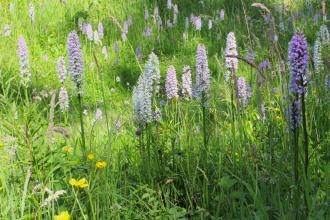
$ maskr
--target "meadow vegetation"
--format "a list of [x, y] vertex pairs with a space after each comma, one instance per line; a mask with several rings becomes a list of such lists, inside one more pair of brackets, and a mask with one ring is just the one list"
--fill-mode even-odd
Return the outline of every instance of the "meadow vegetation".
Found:
[[152, 1], [124, 0], [7, 0], [0, 3], [0, 219], [52, 219], [57, 220], [80, 219], [286, 219], [330, 219], [330, 67], [329, 2], [320, 0], [199, 0], [156, 0]]

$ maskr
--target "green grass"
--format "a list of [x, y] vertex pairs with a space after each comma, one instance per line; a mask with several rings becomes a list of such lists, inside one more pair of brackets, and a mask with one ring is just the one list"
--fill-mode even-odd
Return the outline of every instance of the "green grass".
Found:
[[[174, 12], [166, 10], [166, 1], [79, 0], [55, 1], [29, 1], [13, 0], [15, 8], [12, 14], [9, 9], [9, 0], [0, 3], [0, 31], [6, 23], [10, 25], [11, 36], [0, 35], [0, 219], [52, 219], [62, 211], [68, 211], [72, 219], [286, 219], [330, 219], [330, 127], [329, 92], [325, 87], [325, 76], [329, 74], [329, 68], [324, 67], [320, 74], [314, 74], [312, 58], [314, 41], [322, 23], [329, 27], [329, 22], [323, 22], [321, 16], [317, 25], [313, 20], [314, 12], [321, 9], [320, 0], [310, 1], [313, 11], [311, 15], [305, 1], [286, 1], [286, 15], [276, 12], [276, 1], [263, 1], [274, 16], [275, 28], [279, 40], [274, 43], [268, 39], [273, 26], [264, 22], [265, 12], [252, 6], [253, 0], [236, 0], [174, 1], [179, 7], [178, 24], [172, 28], [159, 30], [152, 17], [154, 5], [158, 5], [164, 28], [168, 18], [172, 18]], [[303, 32], [309, 44], [311, 78], [306, 99], [307, 125], [309, 156], [309, 174], [304, 176], [304, 157], [303, 128], [299, 128], [299, 176], [298, 187], [294, 180], [292, 134], [288, 117], [289, 97], [288, 84], [287, 45], [295, 31]], [[67, 37], [71, 31], [78, 28], [78, 17], [82, 17], [95, 28], [100, 20], [103, 24], [105, 35], [101, 46], [89, 41], [85, 35], [79, 32], [85, 68], [85, 77], [82, 109], [88, 112], [83, 118], [86, 144], [86, 153], [82, 149], [81, 142], [78, 98], [69, 78], [65, 85], [70, 95], [70, 107], [68, 112], [62, 114], [58, 105], [58, 92], [61, 86], [57, 73], [57, 58], [64, 55], [67, 64]], [[183, 65], [191, 65], [193, 83], [196, 72], [196, 48], [200, 42], [206, 46], [211, 77], [211, 86], [208, 105], [204, 113], [199, 101], [180, 99], [167, 102], [164, 87], [168, 66], [174, 65], [180, 85]], [[232, 88], [225, 80], [226, 65], [224, 55], [227, 33], [235, 31], [239, 55], [245, 56], [250, 47], [256, 54], [255, 64], [259, 65], [264, 59], [269, 59], [272, 68], [265, 72], [267, 79], [262, 85], [257, 83], [258, 71], [240, 60], [237, 76], [244, 76], [248, 82], [252, 81], [252, 94], [247, 107], [239, 110], [235, 98], [231, 100]], [[162, 117], [159, 123], [152, 123], [147, 126], [138, 126], [133, 119], [132, 91], [152, 51], [160, 58], [161, 91], [152, 104], [161, 110]], [[20, 83], [17, 41], [22, 34], [25, 38], [29, 51], [31, 70], [31, 83], [26, 91]], [[129, 29], [126, 42], [121, 42], [121, 32], [111, 17], [115, 18], [121, 26], [130, 14], [134, 21]], [[185, 18], [192, 14], [201, 15], [203, 22], [202, 31], [196, 31], [192, 24], [185, 30]], [[219, 9], [225, 9], [225, 20], [209, 32], [207, 26], [208, 18], [215, 18]], [[142, 35], [146, 24], [144, 17], [144, 6], [149, 8], [150, 18], [146, 25], [153, 27], [153, 34], [148, 39]], [[85, 178], [90, 186], [82, 189], [69, 185], [70, 178], [80, 179]], [[281, 18], [287, 23], [287, 19], [293, 15], [297, 16], [286, 31], [281, 31], [278, 25]], [[66, 190], [65, 194], [45, 204], [51, 194], [60, 190]], [[35, 24], [29, 18], [29, 3], [35, 3]], [[93, 125], [96, 108], [102, 109], [103, 117]], [[142, 52], [142, 62], [138, 63], [135, 50], [139, 46]], [[100, 161], [108, 163], [104, 169], [98, 169], [95, 164]], [[105, 59], [101, 51], [102, 46], [106, 46], [109, 58]], [[184, 44], [182, 36], [186, 30], [189, 39]], [[264, 120], [260, 108], [263, 102], [266, 114]], [[94, 154], [94, 160], [88, 160], [85, 154]], [[116, 53], [113, 48], [116, 41], [120, 47]], [[297, 193], [299, 204], [295, 206], [294, 197]], [[328, 48], [323, 48], [323, 55], [327, 55]], [[73, 151], [64, 152], [65, 145]], [[36, 96], [41, 96], [41, 101], [35, 101]], [[165, 107], [160, 105], [161, 100], [165, 100]], [[99, 64], [99, 73], [93, 52]], [[142, 129], [142, 134], [138, 135], [138, 128]]]

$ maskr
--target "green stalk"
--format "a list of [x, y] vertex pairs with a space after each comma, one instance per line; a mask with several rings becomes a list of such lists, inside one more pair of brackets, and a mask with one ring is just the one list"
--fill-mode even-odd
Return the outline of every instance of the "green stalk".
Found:
[[[104, 85], [103, 78], [102, 78], [100, 66], [96, 56], [95, 52], [93, 52], [94, 59], [97, 67], [99, 79], [101, 82], [101, 90], [104, 107], [104, 110], [106, 121], [108, 136], [109, 140], [109, 144], [111, 141], [111, 135], [109, 123], [108, 113], [107, 109], [107, 105], [105, 97]], [[110, 154], [111, 152], [111, 147], [110, 149]]]
[[307, 129], [306, 114], [305, 99], [305, 95], [304, 92], [301, 96], [302, 107], [302, 111], [303, 127], [304, 139], [304, 143], [305, 161], [305, 173], [307, 179], [308, 173], [309, 158], [308, 145], [308, 138]]
[[[305, 101], [305, 97], [304, 92], [301, 97], [302, 107], [302, 114], [303, 124], [304, 142], [305, 162], [305, 172], [306, 180], [308, 180], [308, 172], [309, 160], [308, 143], [307, 125], [306, 118], [306, 112]], [[309, 209], [307, 200], [307, 196], [306, 194], [308, 193], [307, 186], [306, 189], [304, 193], [304, 197], [306, 212], [306, 217], [308, 217]]]
[[204, 160], [207, 166], [207, 136], [206, 121], [206, 109], [203, 103], [202, 105], [202, 112], [203, 128], [203, 137], [204, 151], [203, 149]]
[[[299, 206], [299, 182], [298, 161], [298, 156], [299, 158], [298, 151], [298, 142], [299, 140], [298, 127], [296, 127], [297, 122], [296, 121], [294, 116], [293, 119], [293, 142], [293, 151], [294, 157], [293, 161], [294, 175], [294, 182], [295, 186], [294, 197], [294, 205], [295, 219], [298, 220], [299, 218], [298, 212]], [[292, 113], [295, 114], [297, 114], [297, 112]], [[291, 104], [294, 105], [294, 102]]]
[[146, 130], [146, 137], [147, 141], [146, 139], [147, 145], [147, 151], [148, 161], [147, 159], [148, 167], [148, 181], [151, 181], [152, 177], [151, 179], [151, 156], [150, 141], [150, 127], [147, 125], [145, 126]]
[[81, 132], [81, 144], [83, 145], [81, 145], [84, 155], [85, 156], [86, 156], [86, 152], [85, 135], [84, 128], [83, 117], [82, 100], [82, 98], [80, 94], [78, 94], [79, 110]]

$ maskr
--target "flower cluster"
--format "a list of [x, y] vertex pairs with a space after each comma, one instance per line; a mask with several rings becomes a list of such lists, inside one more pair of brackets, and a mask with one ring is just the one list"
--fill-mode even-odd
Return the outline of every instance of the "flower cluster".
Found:
[[83, 58], [81, 50], [80, 41], [76, 31], [73, 31], [69, 34], [67, 42], [68, 50], [68, 56], [69, 68], [68, 70], [72, 81], [73, 81], [74, 85], [78, 92], [78, 94], [82, 94], [82, 87], [84, 75], [84, 69]]
[[251, 96], [249, 87], [246, 83], [246, 81], [244, 77], [239, 77], [237, 81], [237, 92], [238, 98], [241, 104], [245, 107], [249, 104], [248, 103], [250, 96]]
[[98, 33], [97, 31], [99, 39], [103, 39], [104, 35], [104, 30], [102, 22], [99, 22], [98, 25]]
[[182, 80], [182, 95], [187, 98], [190, 98], [192, 95], [192, 84], [191, 75], [191, 71], [190, 67], [186, 65], [183, 69]]
[[223, 21], [225, 16], [225, 10], [223, 9], [221, 9], [220, 14], [220, 20]]
[[270, 69], [271, 67], [270, 63], [268, 59], [267, 59], [263, 61], [259, 64], [259, 68], [261, 71], [265, 71]]
[[178, 85], [176, 75], [176, 71], [173, 65], [171, 65], [168, 69], [166, 78], [165, 87], [167, 98], [170, 100], [178, 98]]
[[321, 37], [317, 37], [314, 44], [313, 51], [313, 60], [315, 73], [320, 73], [320, 70], [322, 66], [322, 52], [321, 54], [322, 44], [320, 38]]
[[327, 27], [324, 23], [320, 28], [320, 32], [319, 33], [321, 40], [322, 44], [330, 42], [330, 35]]
[[299, 127], [301, 123], [301, 109], [300, 100], [298, 99], [291, 102], [289, 110], [290, 119], [290, 123], [291, 129], [294, 129]]
[[301, 121], [301, 113], [299, 97], [300, 95], [305, 93], [306, 88], [305, 81], [307, 77], [306, 75], [308, 66], [308, 47], [307, 42], [305, 38], [302, 34], [298, 33], [294, 35], [289, 43], [288, 56], [289, 63], [290, 67], [290, 83], [289, 90], [291, 94], [293, 99], [290, 106], [290, 120], [291, 128], [294, 129], [300, 125]]
[[209, 90], [210, 86], [210, 72], [208, 67], [208, 63], [207, 52], [205, 47], [203, 44], [199, 44], [197, 47], [196, 60], [196, 83], [195, 87], [196, 91], [196, 96], [197, 100], [199, 100], [203, 99], [202, 101], [206, 102], [207, 100]]
[[192, 15], [190, 18], [191, 21], [194, 25], [196, 30], [200, 31], [202, 27], [202, 21], [200, 16], [198, 16]]
[[23, 36], [20, 36], [19, 40], [18, 38], [18, 55], [20, 67], [20, 71], [21, 83], [26, 86], [30, 81], [31, 75], [30, 68], [29, 53], [27, 45], [25, 40]]
[[83, 30], [86, 35], [88, 40], [93, 41], [94, 34], [93, 31], [92, 25], [89, 23], [84, 23], [83, 28]]
[[238, 66], [238, 59], [235, 57], [238, 55], [237, 51], [236, 40], [234, 32], [230, 32], [227, 36], [226, 47], [225, 51], [226, 75], [226, 81], [228, 81], [231, 76], [232, 72], [237, 72]]
[[59, 92], [59, 103], [61, 111], [64, 112], [68, 110], [69, 106], [69, 99], [67, 90], [64, 85], [66, 81], [66, 73], [67, 71], [65, 65], [65, 61], [63, 56], [59, 57], [57, 64], [58, 74], [58, 76], [59, 80], [62, 85], [62, 86]]
[[178, 14], [179, 10], [178, 12], [178, 8], [177, 4], [174, 4], [173, 7], [173, 24], [176, 25], [177, 23]]
[[172, 1], [171, 0], [167, 0], [167, 9], [169, 9], [170, 10], [172, 6]]
[[144, 74], [149, 81], [150, 85], [153, 89], [154, 92], [157, 93], [159, 92], [160, 77], [161, 77], [160, 73], [159, 62], [157, 55], [152, 52], [149, 56], [148, 62], [145, 65], [144, 70]]
[[64, 84], [66, 80], [66, 75], [67, 71], [65, 65], [65, 61], [63, 56], [60, 56], [58, 59], [57, 63], [58, 77], [61, 84]]
[[305, 92], [305, 89], [303, 83], [304, 79], [308, 76], [306, 76], [308, 65], [308, 47], [307, 42], [304, 36], [303, 35], [298, 33], [294, 35], [289, 43], [288, 56], [289, 63], [290, 67], [290, 90], [291, 94], [301, 94]]
[[134, 121], [139, 124], [147, 124], [153, 121], [152, 102], [152, 96], [159, 92], [160, 73], [159, 64], [159, 60], [156, 54], [152, 53], [149, 56], [148, 62], [145, 65], [144, 69], [143, 74], [140, 75], [137, 85], [133, 89], [133, 101]]
[[60, 110], [63, 112], [67, 111], [69, 108], [69, 98], [67, 90], [64, 86], [60, 88], [59, 95], [59, 100]]
[[133, 87], [133, 105], [134, 117], [134, 121], [139, 124], [147, 124], [151, 122], [152, 120], [152, 89], [149, 82], [150, 82], [144, 74], [141, 74], [138, 81], [137, 85]]

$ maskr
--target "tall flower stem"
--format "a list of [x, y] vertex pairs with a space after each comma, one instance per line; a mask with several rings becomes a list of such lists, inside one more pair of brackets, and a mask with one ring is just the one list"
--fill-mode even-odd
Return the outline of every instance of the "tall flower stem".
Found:
[[205, 114], [207, 114], [206, 109], [204, 105], [202, 105], [202, 115], [203, 119], [202, 117], [203, 123], [203, 137], [204, 151], [203, 149], [204, 153], [204, 160], [206, 164], [207, 162], [207, 154], [208, 150], [207, 141], [207, 136], [206, 119], [207, 115]]
[[305, 162], [305, 173], [307, 179], [308, 173], [309, 158], [308, 145], [308, 137], [307, 130], [306, 113], [305, 100], [305, 96], [304, 92], [301, 96], [302, 112], [303, 128], [304, 140], [304, 144]]
[[[306, 115], [305, 100], [305, 94], [304, 92], [301, 96], [302, 108], [302, 115], [303, 125], [304, 143], [305, 163], [305, 174], [307, 181], [308, 179], [308, 170], [309, 160], [308, 143], [307, 125], [306, 119]], [[304, 199], [306, 211], [306, 217], [308, 216], [309, 210], [307, 200], [307, 192], [308, 194], [307, 187], [304, 194]]]
[[151, 173], [151, 154], [150, 141], [151, 137], [150, 133], [151, 131], [149, 126], [147, 124], [145, 128], [146, 132], [146, 140], [147, 146], [145, 147], [147, 147], [146, 151], [147, 149], [147, 154], [148, 160], [147, 158], [148, 170], [147, 168], [148, 176], [148, 182], [152, 180], [151, 175], [152, 171]]
[[[107, 105], [105, 97], [104, 84], [103, 80], [99, 63], [96, 56], [95, 52], [94, 50], [93, 55], [97, 68], [99, 79], [101, 82], [101, 90], [102, 96], [104, 107], [105, 116], [106, 120], [107, 130], [108, 134], [109, 142], [111, 141], [111, 135], [109, 123], [108, 113], [107, 109]], [[111, 148], [110, 151], [111, 153]]]
[[84, 128], [83, 117], [83, 116], [82, 99], [81, 94], [78, 94], [79, 110], [80, 121], [81, 133], [81, 145], [83, 152], [84, 156], [86, 155], [86, 151], [85, 136]]
[[[204, 101], [205, 99], [205, 94], [203, 94], [202, 103], [202, 111], [203, 129], [203, 152], [202, 150], [203, 162], [205, 163], [204, 172], [208, 170], [208, 149], [207, 130], [206, 124], [207, 116], [206, 101]], [[204, 205], [206, 207], [208, 207], [209, 203], [209, 198], [208, 200], [209, 195], [208, 182], [207, 175], [207, 171], [206, 174], [206, 178], [204, 175], [203, 182], [203, 191], [204, 197], [203, 195]]]
[[235, 114], [234, 99], [234, 86], [232, 81], [231, 83], [231, 104], [230, 102], [231, 106], [231, 111], [232, 127], [231, 125], [232, 131], [232, 149], [233, 151], [233, 147], [235, 144], [235, 116], [234, 112]]
[[[298, 159], [299, 159], [298, 151], [299, 131], [297, 126], [296, 117], [293, 117], [293, 141], [293, 158], [294, 178], [295, 189], [294, 192], [294, 205], [295, 219], [298, 220], [299, 218], [298, 214], [299, 204], [299, 176], [298, 167], [299, 163]], [[298, 114], [297, 112], [293, 112], [293, 114]], [[295, 101], [291, 104], [294, 105]], [[295, 109], [293, 106], [292, 109]]]

